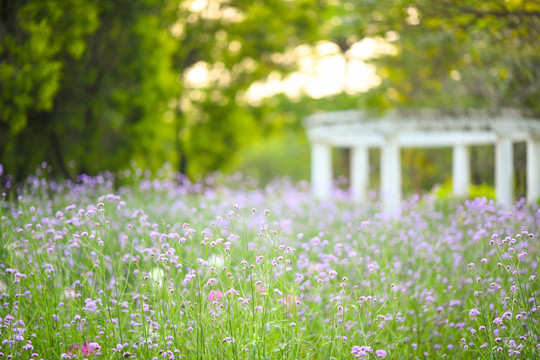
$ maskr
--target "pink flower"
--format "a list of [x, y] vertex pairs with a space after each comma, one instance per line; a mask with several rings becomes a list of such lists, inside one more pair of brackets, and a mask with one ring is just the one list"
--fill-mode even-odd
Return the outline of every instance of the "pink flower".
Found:
[[256, 293], [260, 295], [260, 296], [267, 295], [267, 290], [265, 286], [261, 285], [263, 283], [256, 283], [256, 287], [255, 289]]
[[291, 294], [288, 294], [278, 301], [284, 304], [285, 309], [289, 311], [289, 312], [293, 312], [297, 307], [299, 304], [300, 306], [300, 300], [299, 302], [298, 298]]
[[84, 342], [82, 345], [78, 344], [72, 344], [69, 349], [67, 353], [69, 355], [78, 355], [87, 356], [92, 355], [93, 351], [99, 349], [99, 345], [96, 344], [98, 343], [92, 343]]
[[217, 290], [211, 290], [208, 296], [208, 300], [211, 301], [218, 301], [222, 299], [224, 295], [222, 291]]

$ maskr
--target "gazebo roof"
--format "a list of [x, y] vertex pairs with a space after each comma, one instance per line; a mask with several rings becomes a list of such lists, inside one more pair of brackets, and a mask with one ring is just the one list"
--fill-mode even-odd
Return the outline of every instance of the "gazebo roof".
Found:
[[307, 130], [308, 137], [312, 140], [318, 140], [337, 146], [350, 146], [360, 142], [373, 146], [378, 146], [382, 144], [385, 136], [397, 136], [399, 143], [403, 146], [448, 146], [457, 143], [482, 144], [495, 142], [497, 135], [504, 135], [509, 136], [516, 141], [524, 140], [530, 136], [540, 136], [540, 118], [526, 112], [514, 109], [505, 109], [494, 111], [473, 109], [461, 110], [444, 110], [422, 109], [420, 110], [393, 110], [379, 116], [363, 111], [339, 111], [314, 114], [304, 118], [304, 124]]

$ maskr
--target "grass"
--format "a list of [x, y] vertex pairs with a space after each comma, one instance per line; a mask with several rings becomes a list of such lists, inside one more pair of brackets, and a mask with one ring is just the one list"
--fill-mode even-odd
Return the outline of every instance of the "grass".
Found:
[[2, 199], [0, 237], [0, 356], [13, 359], [113, 359], [124, 358], [149, 359], [388, 359], [445, 357], [467, 359], [540, 358], [539, 324], [538, 237], [539, 211], [520, 202], [511, 209], [502, 208], [484, 198], [460, 202], [429, 197], [404, 201], [400, 215], [390, 216], [380, 213], [379, 203], [357, 204], [348, 201], [346, 194], [338, 193], [333, 201], [316, 201], [310, 196], [307, 184], [277, 181], [260, 190], [239, 177], [220, 181], [210, 178], [195, 183], [139, 178], [131, 185], [114, 190], [111, 174], [93, 178], [83, 177], [76, 183], [56, 183], [43, 177], [29, 178], [17, 200]]

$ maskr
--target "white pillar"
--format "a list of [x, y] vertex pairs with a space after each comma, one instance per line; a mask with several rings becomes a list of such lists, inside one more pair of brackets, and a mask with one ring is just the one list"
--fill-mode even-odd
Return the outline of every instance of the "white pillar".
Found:
[[353, 200], [358, 201], [365, 201], [367, 198], [367, 193], [369, 181], [369, 157], [368, 148], [363, 146], [358, 146], [351, 148], [350, 168], [351, 178], [351, 192]]
[[456, 144], [453, 149], [452, 169], [453, 185], [453, 191], [454, 195], [460, 197], [464, 197], [469, 195], [470, 177], [470, 154], [469, 147], [463, 144]]
[[384, 205], [384, 210], [387, 212], [392, 212], [400, 207], [402, 197], [401, 190], [401, 163], [400, 148], [396, 136], [387, 136], [385, 143], [381, 149], [381, 199]]
[[507, 205], [513, 205], [514, 180], [513, 177], [514, 173], [513, 164], [513, 144], [511, 139], [509, 136], [499, 135], [496, 142], [495, 151], [495, 176], [496, 200], [501, 203]]
[[527, 140], [527, 179], [527, 199], [528, 203], [535, 203], [540, 197], [540, 138], [531, 138]]
[[331, 146], [323, 143], [313, 143], [311, 147], [311, 175], [312, 191], [315, 196], [319, 198], [327, 198], [331, 195], [332, 177], [332, 161]]

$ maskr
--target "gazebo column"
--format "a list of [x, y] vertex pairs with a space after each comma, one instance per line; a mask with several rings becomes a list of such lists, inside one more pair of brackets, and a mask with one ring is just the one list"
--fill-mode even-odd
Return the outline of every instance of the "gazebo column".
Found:
[[358, 201], [365, 201], [367, 198], [367, 193], [369, 181], [369, 163], [368, 148], [364, 146], [356, 146], [351, 149], [350, 165], [351, 179], [351, 192], [353, 200]]
[[469, 147], [463, 144], [458, 144], [453, 147], [453, 156], [452, 163], [453, 191], [454, 195], [460, 197], [464, 197], [469, 195], [470, 177], [470, 154]]
[[507, 136], [499, 134], [496, 142], [495, 151], [495, 176], [496, 200], [501, 203], [507, 205], [513, 205], [514, 180], [513, 177], [514, 172], [513, 165], [513, 146], [512, 139]]
[[386, 136], [386, 140], [381, 149], [381, 199], [384, 205], [384, 210], [387, 212], [392, 212], [400, 207], [402, 197], [401, 188], [401, 163], [400, 148], [397, 140], [397, 136]]
[[527, 173], [526, 177], [527, 183], [527, 199], [528, 203], [535, 203], [540, 197], [540, 138], [531, 137], [527, 141]]
[[312, 191], [315, 196], [319, 198], [327, 198], [331, 195], [332, 177], [332, 165], [331, 146], [327, 144], [318, 142], [314, 142], [311, 147], [311, 175]]

